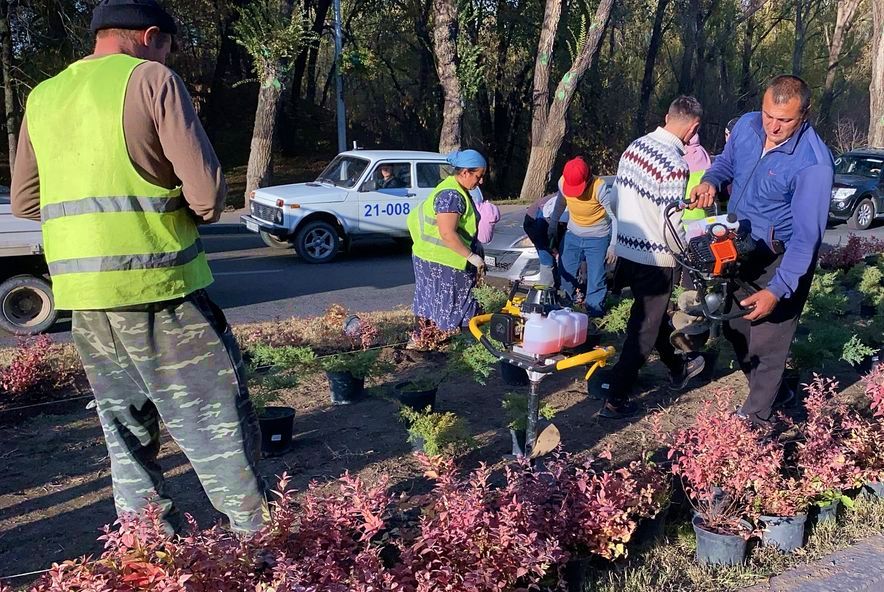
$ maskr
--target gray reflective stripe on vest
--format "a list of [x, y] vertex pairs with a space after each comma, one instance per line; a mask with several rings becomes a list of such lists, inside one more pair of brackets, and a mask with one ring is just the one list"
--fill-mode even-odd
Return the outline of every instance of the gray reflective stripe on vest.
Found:
[[171, 212], [182, 208], [186, 204], [182, 196], [169, 197], [115, 196], [107, 197], [92, 197], [50, 204], [41, 208], [41, 218], [43, 222], [62, 217], [98, 213], [139, 212], [164, 213]]
[[55, 275], [90, 272], [123, 271], [162, 268], [184, 265], [196, 259], [203, 250], [201, 242], [198, 238], [192, 245], [183, 250], [177, 252], [111, 256], [103, 256], [61, 260], [48, 263], [50, 274]]
[[[439, 246], [447, 246], [442, 239], [427, 235], [424, 230], [424, 224], [432, 226], [437, 226], [435, 218], [427, 218], [423, 206], [421, 205], [418, 211], [419, 232], [421, 240]], [[462, 240], [468, 248], [472, 245], [473, 238], [465, 234], [466, 230], [457, 225], [456, 231]]]

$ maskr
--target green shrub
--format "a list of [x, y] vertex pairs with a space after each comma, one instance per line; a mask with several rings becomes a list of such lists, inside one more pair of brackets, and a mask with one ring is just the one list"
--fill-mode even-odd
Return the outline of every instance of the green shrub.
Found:
[[847, 309], [848, 299], [839, 283], [843, 272], [836, 271], [828, 273], [817, 273], [813, 279], [804, 313], [808, 317], [829, 321], [838, 316], [842, 316]]
[[[445, 370], [446, 375], [453, 374], [469, 374], [478, 384], [485, 385], [498, 362], [498, 358], [492, 354], [480, 343], [467, 336], [463, 336], [454, 340], [450, 351], [448, 364]], [[488, 338], [499, 351], [504, 349], [503, 344], [492, 339]]]
[[471, 292], [478, 302], [482, 311], [486, 313], [493, 313], [500, 312], [505, 305], [508, 298], [506, 292], [488, 284], [483, 283], [474, 287]]
[[847, 328], [837, 323], [826, 322], [815, 319], [809, 319], [804, 325], [809, 331], [808, 335], [797, 337], [792, 345], [791, 352], [793, 360], [799, 368], [814, 369], [824, 367], [829, 363], [836, 360], [836, 355], [843, 351], [845, 344], [849, 341], [852, 334]]
[[267, 366], [273, 366], [281, 368], [290, 368], [303, 365], [311, 366], [315, 363], [316, 355], [310, 347], [304, 346], [285, 346], [275, 347], [261, 343], [256, 343], [249, 348], [249, 352], [251, 357], [251, 365], [254, 367]]
[[843, 283], [848, 287], [856, 287], [862, 279], [864, 273], [868, 266], [864, 263], [860, 263], [855, 265], [847, 270], [843, 277]]
[[854, 335], [843, 345], [841, 359], [854, 366], [859, 364], [867, 357], [875, 353], [878, 350], [867, 345], [856, 335]]
[[379, 361], [380, 350], [359, 350], [351, 352], [346, 352], [318, 358], [318, 364], [323, 371], [330, 372], [350, 372], [355, 378], [369, 378], [381, 375], [391, 370], [390, 364]]
[[864, 303], [873, 306], [877, 306], [880, 302], [884, 301], [884, 286], [882, 286], [882, 280], [884, 280], [884, 273], [876, 266], [867, 266], [864, 270], [858, 283], [857, 288], [862, 295]]
[[625, 332], [630, 315], [633, 302], [633, 298], [623, 298], [614, 305], [609, 307], [605, 315], [600, 319], [596, 320], [596, 324], [600, 329], [609, 333], [620, 334]]
[[434, 412], [428, 407], [423, 411], [416, 411], [404, 405], [400, 410], [400, 416], [402, 420], [408, 423], [408, 441], [413, 444], [422, 441], [424, 452], [431, 456], [441, 455], [451, 456], [463, 453], [476, 446], [476, 442], [470, 434], [467, 422], [452, 412]]

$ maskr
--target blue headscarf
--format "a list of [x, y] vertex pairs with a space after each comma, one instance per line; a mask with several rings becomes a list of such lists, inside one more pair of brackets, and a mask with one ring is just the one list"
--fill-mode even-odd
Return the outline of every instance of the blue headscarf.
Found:
[[462, 150], [457, 150], [452, 152], [446, 156], [447, 162], [456, 168], [465, 169], [487, 168], [487, 163], [484, 157], [477, 151], [472, 149]]

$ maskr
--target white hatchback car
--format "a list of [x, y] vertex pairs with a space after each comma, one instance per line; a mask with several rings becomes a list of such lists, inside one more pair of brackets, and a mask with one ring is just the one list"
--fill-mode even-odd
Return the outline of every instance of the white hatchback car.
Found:
[[255, 191], [250, 202], [250, 214], [241, 217], [241, 221], [249, 231], [259, 233], [267, 245], [278, 248], [294, 248], [305, 261], [311, 263], [325, 263], [333, 260], [342, 246], [348, 246], [352, 239], [383, 236], [406, 241], [409, 236], [406, 221], [408, 214], [429, 195], [442, 179], [451, 174], [452, 168], [441, 154], [431, 152], [380, 150], [354, 150], [341, 153], [333, 159], [315, 181], [261, 188]]

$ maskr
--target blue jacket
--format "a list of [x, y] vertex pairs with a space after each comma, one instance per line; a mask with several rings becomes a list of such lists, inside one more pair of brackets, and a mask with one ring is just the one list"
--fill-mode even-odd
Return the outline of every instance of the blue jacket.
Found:
[[788, 141], [762, 155], [765, 140], [761, 112], [752, 112], [741, 117], [735, 126], [722, 154], [717, 157], [702, 179], [719, 188], [732, 182], [728, 212], [735, 213], [742, 224], [748, 224], [753, 238], [764, 241], [770, 246], [774, 238], [786, 244], [786, 253], [767, 288], [780, 299], [790, 297], [796, 289], [800, 278], [807, 273], [821, 243], [827, 220], [833, 181], [834, 170], [831, 152], [810, 124], [805, 122]]

